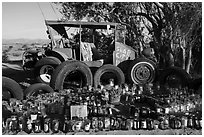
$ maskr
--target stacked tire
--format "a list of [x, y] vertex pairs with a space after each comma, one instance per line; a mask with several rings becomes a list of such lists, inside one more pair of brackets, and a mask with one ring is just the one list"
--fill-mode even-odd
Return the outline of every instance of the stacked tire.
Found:
[[[60, 90], [66, 88], [66, 82], [70, 82], [66, 80], [70, 80], [69, 78], [72, 76], [77, 79], [80, 77], [81, 83], [80, 83], [82, 87], [85, 86], [92, 85], [93, 81], [93, 77], [90, 69], [85, 63], [78, 61], [66, 61], [62, 63], [61, 63], [55, 70], [52, 75], [50, 85], [54, 90]], [[73, 76], [75, 74], [79, 77], [75, 77]], [[71, 82], [70, 84], [72, 84]], [[78, 84], [77, 82], [76, 84]]]
[[119, 85], [125, 82], [125, 78], [123, 73], [120, 68], [117, 67], [113, 65], [109, 64], [104, 65], [97, 69], [97, 70], [93, 75], [90, 68], [85, 63], [78, 61], [65, 61], [58, 66], [53, 73], [52, 77], [51, 78], [50, 86], [55, 90], [60, 90], [66, 88], [66, 83], [68, 83], [67, 79], [71, 77], [70, 75], [74, 73], [74, 72], [78, 72], [79, 74], [77, 78], [80, 78], [81, 75], [81, 80], [82, 82], [80, 86], [78, 87], [82, 87], [92, 85], [90, 86], [94, 85], [94, 87], [99, 87], [97, 86], [101, 84], [101, 78], [106, 74], [110, 72], [115, 80], [115, 84]]
[[11, 98], [15, 98], [19, 100], [22, 100], [24, 96], [23, 91], [23, 90], [19, 84], [14, 80], [10, 78], [6, 77], [3, 76], [2, 79], [2, 99], [5, 100], [3, 99], [7, 100]]
[[54, 91], [50, 86], [44, 83], [36, 83], [29, 86], [29, 87], [25, 89], [24, 93], [26, 97], [35, 96], [37, 96], [39, 94], [49, 93], [53, 93]]
[[[170, 67], [166, 69], [161, 73], [161, 74], [159, 78], [159, 81], [161, 85], [167, 85], [171, 87], [179, 86], [184, 87], [185, 87], [189, 86], [191, 79], [190, 75], [184, 70], [182, 68], [176, 67]], [[173, 79], [175, 81], [177, 82], [170, 82], [173, 81], [169, 79]]]
[[[108, 79], [107, 79], [103, 80], [103, 81], [107, 81], [106, 82], [104, 83], [109, 84], [107, 83], [109, 78], [110, 79], [112, 79], [110, 78], [114, 79], [114, 84], [116, 85], [120, 85], [124, 83], [125, 83], [125, 78], [124, 74], [120, 68], [116, 66], [109, 64], [105, 64], [107, 65], [104, 65], [97, 70], [94, 75], [94, 87], [97, 88], [99, 84], [100, 86], [102, 82], [102, 79], [102, 77], [106, 77], [105, 74], [109, 73], [109, 76], [107, 75]], [[112, 76], [110, 76], [111, 75], [112, 73]]]

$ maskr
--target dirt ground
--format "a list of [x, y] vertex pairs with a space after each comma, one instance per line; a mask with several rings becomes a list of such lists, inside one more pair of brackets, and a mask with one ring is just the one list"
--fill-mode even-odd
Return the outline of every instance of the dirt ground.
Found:
[[[162, 130], [156, 129], [158, 130], [147, 131], [149, 130], [133, 130], [123, 131], [119, 130], [111, 131], [101, 131], [97, 132], [93, 131], [87, 132], [79, 132], [73, 133], [75, 132], [70, 132], [66, 134], [65, 134], [61, 132], [60, 132], [56, 134], [46, 133], [47, 134], [43, 133], [37, 133], [39, 134], [33, 133], [29, 134], [31, 135], [202, 135], [202, 134], [201, 130], [183, 129], [176, 130], [171, 129], [167, 130]], [[24, 132], [21, 132], [16, 135], [28, 135], [28, 134]]]
[[[188, 129], [172, 130], [174, 129], [164, 130], [160, 130], [158, 129], [156, 130], [149, 131], [145, 130], [135, 130], [123, 131], [119, 130], [113, 131], [101, 131], [97, 132], [93, 131], [87, 132], [76, 132], [78, 133], [71, 132], [66, 135], [202, 135], [202, 130]], [[30, 85], [31, 84], [35, 83], [33, 73], [32, 71], [26, 71], [28, 72], [23, 71], [22, 67], [21, 66], [21, 61], [9, 61], [11, 62], [2, 63], [2, 75], [13, 79], [19, 83], [24, 89]], [[38, 134], [32, 133], [29, 135], [44, 135], [46, 134], [44, 133], [40, 133]], [[20, 135], [25, 135], [28, 133], [22, 132], [21, 132], [17, 134]], [[60, 132], [55, 135], [65, 135], [64, 133]], [[52, 135], [49, 133], [45, 135]]]

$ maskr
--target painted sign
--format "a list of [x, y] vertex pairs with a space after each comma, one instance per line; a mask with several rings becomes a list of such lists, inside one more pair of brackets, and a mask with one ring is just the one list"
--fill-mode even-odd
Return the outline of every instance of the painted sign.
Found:
[[87, 115], [87, 106], [85, 105], [73, 105], [75, 106], [71, 106], [71, 118], [74, 117], [83, 117], [81, 118], [87, 117], [88, 113]]
[[121, 62], [122, 62], [126, 60], [131, 60], [135, 59], [135, 52], [133, 50], [132, 51], [130, 47], [128, 47], [124, 44], [117, 42], [116, 41], [115, 46], [114, 59], [115, 57], [114, 61], [116, 62], [114, 62], [116, 66]]

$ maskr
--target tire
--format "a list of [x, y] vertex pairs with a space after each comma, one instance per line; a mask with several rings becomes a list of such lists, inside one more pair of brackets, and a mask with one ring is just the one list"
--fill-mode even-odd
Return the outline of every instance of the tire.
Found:
[[[90, 69], [85, 63], [78, 61], [66, 61], [62, 63], [54, 70], [53, 75], [52, 74], [50, 85], [54, 90], [58, 90], [65, 89], [70, 86], [76, 86], [83, 87], [89, 85], [91, 85], [92, 87], [93, 81], [93, 77]], [[78, 85], [77, 84], [78, 81], [80, 81], [82, 82]], [[75, 85], [73, 84], [74, 82], [75, 84]], [[80, 76], [80, 80], [79, 78]], [[78, 73], [75, 73], [76, 72]], [[70, 77], [67, 77], [68, 76]]]
[[24, 92], [26, 97], [34, 96], [40, 93], [37, 92], [42, 91], [44, 93], [53, 93], [54, 91], [49, 85], [42, 83], [36, 83], [31, 85], [27, 88], [26, 88]]
[[[180, 84], [181, 87], [188, 86], [191, 78], [190, 79], [190, 75], [184, 70], [178, 67], [171, 67], [166, 69], [165, 69], [161, 75], [159, 79], [160, 79], [160, 83], [161, 85], [165, 85], [167, 84], [172, 87], [175, 87], [179, 85], [177, 84]], [[173, 82], [175, 83], [168, 83], [170, 82], [169, 79], [171, 76], [175, 76], [177, 77], [179, 81]], [[177, 82], [181, 82], [179, 83]]]
[[189, 89], [192, 89], [196, 91], [199, 89], [202, 84], [202, 78], [195, 78], [197, 79], [193, 79], [189, 80]]
[[[125, 77], [121, 69], [115, 66], [110, 64], [105, 64], [107, 65], [104, 65], [97, 70], [94, 75], [94, 86], [96, 89], [101, 82], [102, 77], [106, 72], [106, 74], [108, 73], [112, 73], [112, 77], [103, 77], [106, 79], [104, 79], [106, 84], [110, 84], [106, 82], [108, 82], [108, 78], [109, 79], [114, 77], [114, 81], [115, 83], [113, 84], [119, 85], [123, 84], [125, 81]], [[103, 83], [102, 85], [104, 85]]]
[[35, 66], [34, 75], [35, 73], [36, 81], [42, 83], [49, 84], [51, 79], [51, 76], [55, 69], [61, 62], [60, 60], [54, 57], [47, 57], [37, 62], [37, 64]]
[[[6, 77], [2, 77], [2, 95], [3, 93], [2, 99], [17, 98], [15, 99], [22, 100], [23, 100], [23, 91], [21, 87], [17, 82], [10, 78]], [[4, 98], [4, 93], [8, 95], [9, 93], [10, 95], [9, 94], [8, 98], [6, 97]]]
[[34, 73], [36, 78], [36, 81], [42, 83], [47, 84], [49, 85], [51, 78], [51, 76], [57, 66], [58, 65], [53, 65], [47, 64], [42, 66], [41, 66], [37, 68], [36, 68]]
[[125, 81], [126, 83], [130, 83], [129, 79], [128, 78], [128, 72], [127, 74], [129, 67], [128, 66], [130, 65], [133, 60], [126, 60], [122, 62], [117, 65], [117, 67], [119, 67], [121, 69], [125, 76]]
[[128, 70], [128, 79], [131, 83], [140, 84], [145, 84], [150, 83], [154, 81], [157, 73], [157, 68], [156, 64], [152, 61], [146, 58], [141, 58], [137, 59], [131, 62], [131, 63]]

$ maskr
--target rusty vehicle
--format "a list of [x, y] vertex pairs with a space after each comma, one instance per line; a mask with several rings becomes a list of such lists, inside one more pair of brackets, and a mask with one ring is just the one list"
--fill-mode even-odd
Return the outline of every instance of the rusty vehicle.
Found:
[[[150, 83], [155, 81], [159, 81], [163, 84], [167, 83], [176, 77], [180, 80], [181, 85], [186, 85], [190, 77], [185, 71], [181, 69], [176, 67], [172, 67], [161, 70], [155, 62], [149, 58], [153, 54], [151, 48], [144, 49], [142, 57], [138, 57], [135, 49], [125, 44], [125, 26], [118, 23], [100, 22], [102, 23], [94, 22], [72, 21], [67, 21], [45, 20], [45, 23], [47, 27], [47, 33], [50, 40], [50, 44], [46, 47], [44, 47], [44, 52], [38, 51], [30, 53], [29, 51], [24, 54], [23, 61], [23, 67], [30, 66], [26, 64], [31, 64], [34, 69], [35, 75], [38, 81], [49, 84], [54, 90], [65, 89], [70, 85], [74, 85], [78, 87], [82, 87], [88, 85], [94, 85], [95, 88], [99, 85], [104, 85], [108, 84], [109, 78], [114, 79], [114, 84], [121, 84], [125, 82], [133, 83], [138, 84], [143, 84]], [[112, 50], [109, 55], [108, 53], [107, 57], [100, 58], [98, 49], [95, 41], [96, 39], [95, 35], [94, 35], [96, 31], [106, 34], [113, 33]], [[70, 35], [70, 31], [76, 31], [76, 29], [79, 34], [79, 38], [77, 42], [71, 45], [69, 39]], [[88, 38], [84, 38], [82, 34], [82, 29], [88, 29], [92, 31], [92, 33]]]

